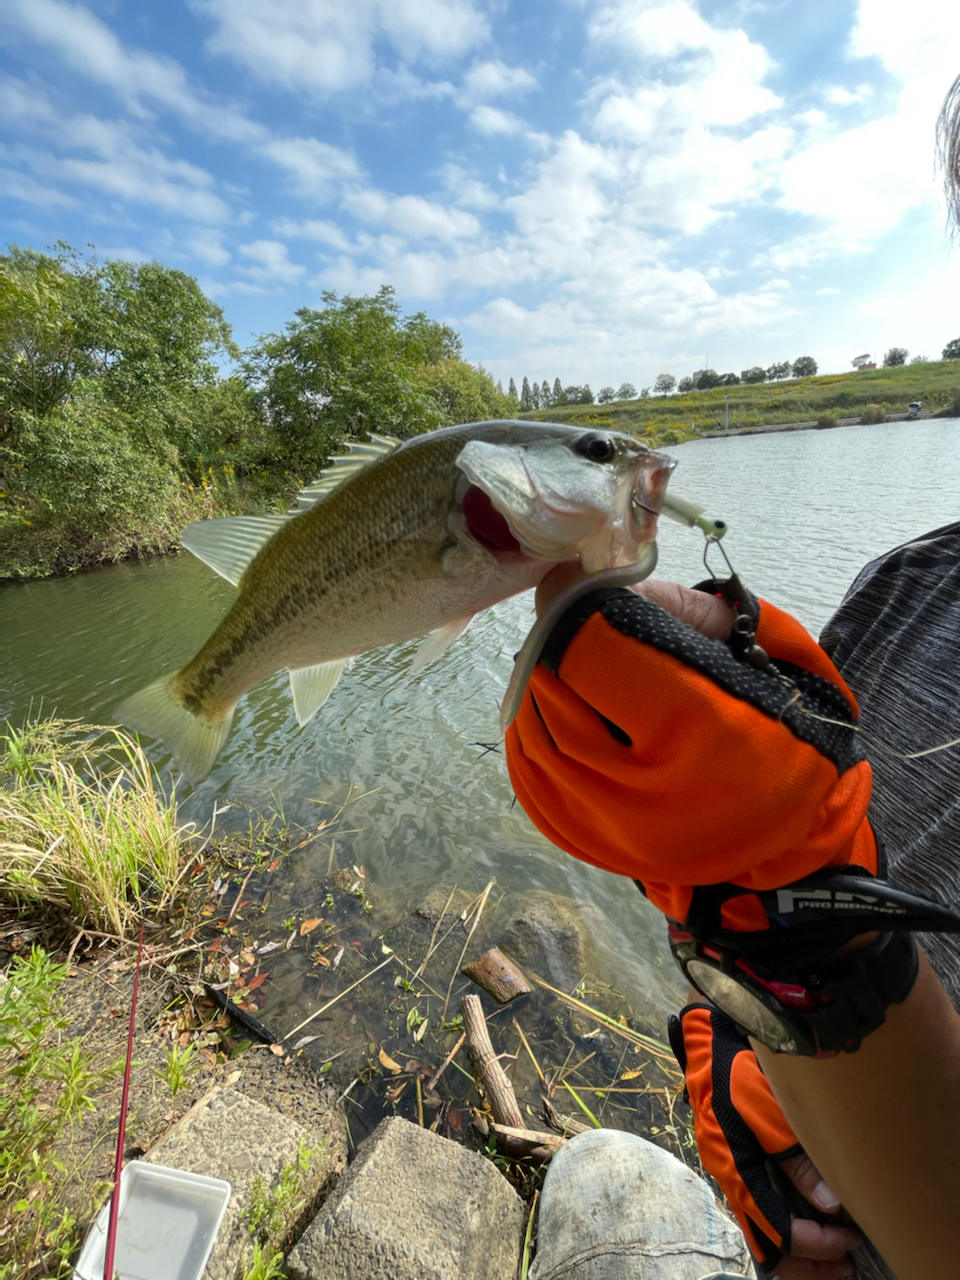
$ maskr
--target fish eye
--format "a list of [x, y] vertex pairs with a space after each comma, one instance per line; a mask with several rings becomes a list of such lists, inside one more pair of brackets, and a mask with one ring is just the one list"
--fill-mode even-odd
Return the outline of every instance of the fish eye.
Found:
[[616, 445], [610, 437], [605, 435], [591, 433], [580, 436], [575, 445], [575, 451], [591, 461], [599, 463], [611, 462], [616, 457]]

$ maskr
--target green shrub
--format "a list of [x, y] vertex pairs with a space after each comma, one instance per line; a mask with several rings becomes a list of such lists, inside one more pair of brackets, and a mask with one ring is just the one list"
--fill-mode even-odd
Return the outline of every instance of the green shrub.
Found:
[[839, 420], [833, 415], [825, 413], [817, 417], [816, 426], [823, 429], [835, 428], [839, 426]]
[[884, 407], [878, 404], [868, 404], [862, 412], [860, 420], [862, 424], [878, 424], [886, 422], [887, 416]]

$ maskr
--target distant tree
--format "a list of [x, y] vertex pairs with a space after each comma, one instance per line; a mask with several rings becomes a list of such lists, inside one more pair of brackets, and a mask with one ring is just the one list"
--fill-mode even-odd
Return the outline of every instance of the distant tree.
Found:
[[742, 383], [747, 384], [758, 384], [764, 382], [767, 376], [766, 371], [761, 367], [757, 366], [753, 366], [741, 372], [740, 378]]
[[639, 393], [639, 398], [644, 399], [649, 397], [651, 388], [649, 386], [641, 389]]
[[782, 380], [790, 377], [791, 371], [791, 364], [788, 360], [784, 362], [774, 362], [766, 371], [767, 380]]
[[919, 354], [912, 357], [909, 361], [910, 366], [929, 362], [929, 357], [925, 354]]
[[883, 360], [883, 367], [897, 367], [905, 365], [909, 353], [907, 349], [902, 347], [891, 347], [885, 354]]
[[504, 392], [502, 384], [502, 380], [498, 380], [496, 384], [496, 388], [499, 395], [504, 395]]
[[657, 393], [665, 396], [673, 391], [676, 386], [676, 378], [672, 375], [667, 373], [663, 373], [656, 376], [653, 390]]
[[509, 398], [516, 402], [518, 401], [518, 397], [516, 385], [514, 378], [512, 376], [509, 380], [507, 393]]
[[522, 380], [522, 384], [520, 396], [520, 408], [524, 411], [530, 411], [533, 407], [533, 402], [530, 385], [527, 377], [525, 375]]
[[563, 403], [563, 387], [558, 376], [554, 381], [552, 391], [552, 402], [555, 406]]
[[856, 369], [859, 370], [871, 362], [871, 357], [869, 353], [863, 353], [853, 358], [851, 362], [852, 366]]
[[597, 403], [604, 404], [614, 401], [615, 397], [615, 392], [613, 386], [606, 386], [601, 388], [597, 394]]
[[576, 385], [568, 385], [563, 390], [563, 403], [570, 404], [590, 404], [594, 402], [594, 396], [588, 384], [582, 386]]
[[735, 386], [740, 384], [740, 378], [735, 373], [731, 372], [721, 376], [719, 385], [724, 386]]
[[943, 350], [942, 357], [943, 360], [949, 360], [960, 359], [960, 337], [947, 343]]
[[540, 386], [535, 380], [531, 385], [531, 396], [534, 409], [541, 409]]
[[720, 377], [715, 370], [709, 369], [703, 369], [695, 372], [694, 376], [695, 380], [695, 384], [698, 390], [705, 390], [714, 388], [720, 385], [721, 381]]
[[542, 408], [547, 408], [551, 406], [552, 402], [552, 395], [548, 381], [544, 378], [540, 388], [540, 402]]
[[817, 363], [811, 356], [801, 356], [794, 361], [792, 365], [792, 373], [793, 377], [798, 378], [816, 376], [818, 369]]
[[687, 376], [680, 379], [677, 388], [680, 393], [686, 393], [696, 389], [696, 384], [694, 378], [691, 376]]
[[633, 384], [624, 381], [615, 393], [616, 400], [627, 400], [637, 398], [637, 391]]

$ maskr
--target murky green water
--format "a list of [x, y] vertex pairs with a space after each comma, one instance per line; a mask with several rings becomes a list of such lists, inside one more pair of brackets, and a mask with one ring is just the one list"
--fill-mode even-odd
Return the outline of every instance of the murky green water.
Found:
[[[310, 726], [297, 729], [283, 675], [263, 683], [241, 704], [228, 746], [205, 783], [182, 791], [184, 816], [203, 822], [230, 797], [262, 811], [281, 803], [290, 821], [318, 822], [317, 800], [339, 805], [351, 790], [371, 793], [353, 807], [348, 825], [360, 830], [338, 838], [337, 861], [364, 864], [370, 893], [394, 904], [416, 900], [435, 883], [457, 883], [475, 893], [493, 875], [510, 898], [534, 887], [589, 900], [599, 906], [606, 924], [597, 941], [631, 997], [666, 1009], [677, 998], [671, 964], [665, 960], [662, 923], [629, 883], [578, 863], [548, 845], [514, 805], [501, 754], [476, 745], [498, 741], [497, 700], [508, 679], [512, 658], [532, 620], [530, 598], [520, 598], [484, 615], [441, 662], [409, 681], [403, 671], [416, 645], [363, 656]], [[951, 420], [691, 442], [674, 450], [679, 463], [671, 488], [732, 525], [725, 547], [748, 586], [795, 611], [816, 634], [864, 561], [912, 536], [957, 518], [960, 489], [960, 421]], [[66, 580], [0, 587], [0, 716], [19, 723], [32, 708], [103, 722], [126, 694], [188, 659], [227, 609], [234, 590], [189, 556], [103, 569]], [[659, 573], [692, 583], [703, 576], [699, 535], [664, 522]], [[326, 870], [330, 844], [317, 842], [317, 878]], [[309, 858], [299, 860], [306, 892], [313, 872]], [[151, 756], [162, 767], [168, 759], [158, 746]]]

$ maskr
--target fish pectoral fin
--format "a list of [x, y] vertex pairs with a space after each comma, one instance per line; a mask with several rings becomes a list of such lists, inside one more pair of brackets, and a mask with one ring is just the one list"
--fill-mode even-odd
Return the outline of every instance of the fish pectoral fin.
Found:
[[292, 518], [292, 514], [229, 517], [195, 522], [187, 526], [180, 535], [180, 544], [233, 585], [238, 586], [247, 567], [262, 547]]
[[289, 679], [296, 717], [300, 726], [307, 724], [322, 706], [332, 692], [344, 671], [352, 662], [353, 658], [345, 658], [308, 667], [289, 670]]
[[472, 614], [454, 621], [426, 636], [420, 645], [406, 674], [411, 676], [424, 668], [442, 655], [459, 637], [469, 625], [475, 615]]

